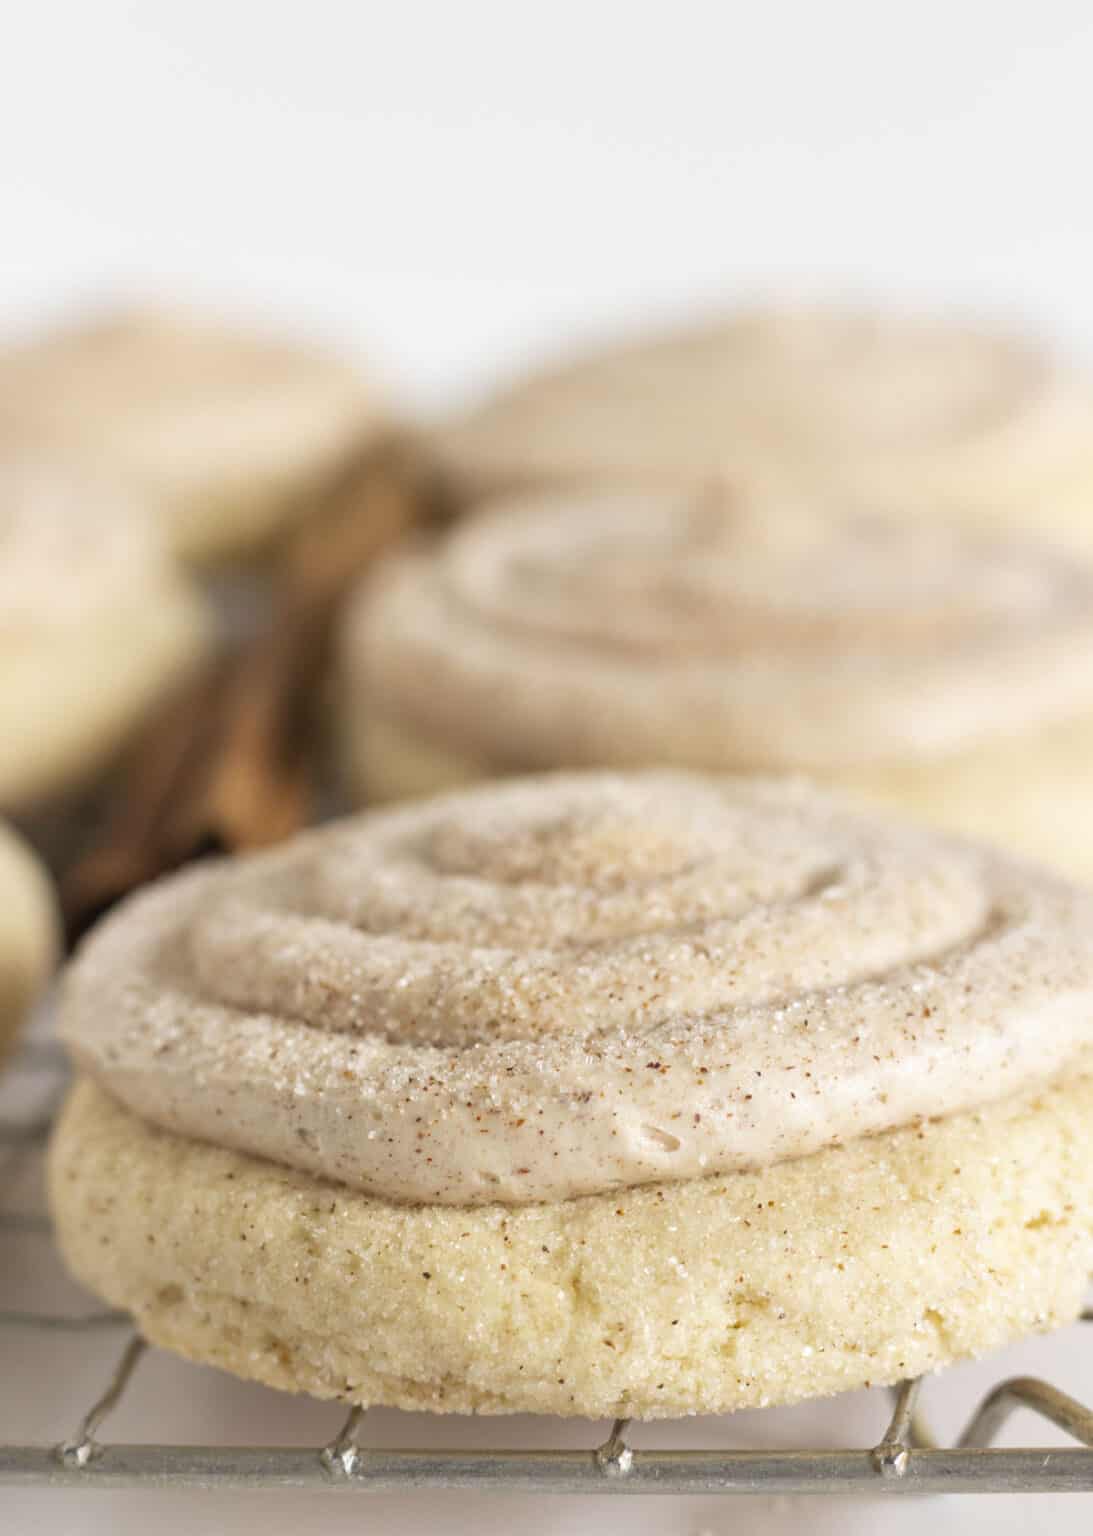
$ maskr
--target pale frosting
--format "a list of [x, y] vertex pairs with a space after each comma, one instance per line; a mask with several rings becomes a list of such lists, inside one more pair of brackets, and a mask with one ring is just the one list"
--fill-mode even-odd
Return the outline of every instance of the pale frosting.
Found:
[[79, 1066], [145, 1119], [183, 1134], [259, 1155], [397, 1201], [467, 1204], [548, 1200], [773, 1163], [862, 1135], [983, 1104], [1053, 1077], [1093, 1043], [1093, 897], [1018, 863], [938, 834], [865, 815], [795, 783], [658, 774], [557, 776], [504, 783], [337, 823], [268, 853], [201, 867], [136, 896], [91, 937], [68, 974], [60, 1027]]
[[503, 769], [669, 763], [690, 767], [829, 771], [871, 763], [934, 757], [1093, 709], [1093, 572], [1067, 555], [1008, 541], [880, 519], [837, 520], [762, 497], [746, 502], [717, 487], [701, 493], [556, 492], [504, 501], [439, 544], [400, 554], [363, 587], [348, 618], [343, 647], [349, 707], [403, 721], [426, 739]]
[[607, 476], [702, 478], [718, 472], [778, 471], [798, 485], [826, 484], [868, 495], [910, 495], [926, 518], [936, 508], [991, 524], [1038, 527], [1063, 515], [1054, 504], [1078, 480], [1085, 489], [1085, 547], [1093, 541], [1093, 386], [1073, 369], [1030, 341], [949, 320], [828, 305], [746, 310], [695, 328], [589, 353], [564, 366], [515, 384], [474, 412], [437, 432], [440, 460], [477, 486]]

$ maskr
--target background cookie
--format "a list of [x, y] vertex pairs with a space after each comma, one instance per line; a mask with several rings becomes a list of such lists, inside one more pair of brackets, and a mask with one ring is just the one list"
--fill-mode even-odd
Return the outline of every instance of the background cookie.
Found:
[[1093, 875], [1093, 571], [1077, 558], [1021, 541], [931, 528], [911, 519], [849, 518], [822, 502], [742, 495], [714, 487], [700, 494], [572, 490], [504, 498], [438, 545], [407, 550], [368, 578], [348, 613], [343, 637], [337, 719], [350, 786], [361, 801], [416, 794], [500, 773], [575, 766], [672, 764], [709, 770], [799, 772], [1053, 861], [1076, 874]]
[[120, 748], [146, 711], [204, 655], [212, 633], [205, 607], [192, 585], [172, 567], [156, 529], [127, 498], [39, 462], [0, 461], [0, 809], [22, 813], [45, 807], [57, 796], [88, 784]]
[[46, 981], [57, 951], [57, 924], [52, 894], [46, 874], [28, 847], [0, 821], [0, 1058], [8, 1053], [25, 1012]]
[[308, 509], [308, 500], [348, 455], [377, 434], [384, 414], [374, 390], [355, 368], [306, 346], [243, 331], [193, 314], [137, 310], [62, 330], [0, 357], [0, 439], [31, 446], [116, 480], [161, 515], [168, 541], [177, 552], [192, 560], [211, 561], [251, 551]]
[[924, 521], [992, 529], [1027, 530], [1093, 551], [1093, 383], [1029, 341], [945, 319], [832, 306], [741, 311], [683, 330], [595, 350], [513, 384], [436, 434], [434, 448], [458, 498], [471, 500], [498, 489], [590, 479], [696, 483], [724, 474], [772, 478], [812, 494], [822, 488], [853, 497], [869, 510], [903, 498]]

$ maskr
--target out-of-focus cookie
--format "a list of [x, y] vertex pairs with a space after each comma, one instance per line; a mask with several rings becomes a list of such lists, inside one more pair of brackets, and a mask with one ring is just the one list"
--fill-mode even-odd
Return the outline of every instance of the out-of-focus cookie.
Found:
[[746, 310], [685, 329], [593, 351], [519, 381], [436, 433], [432, 445], [457, 500], [472, 500], [496, 490], [589, 479], [693, 482], [728, 473], [774, 480], [813, 494], [824, 487], [866, 505], [913, 504], [920, 519], [993, 530], [1028, 530], [1087, 551], [1093, 550], [1093, 380], [1028, 340], [947, 319], [820, 305]]
[[150, 708], [206, 654], [212, 631], [204, 601], [166, 553], [158, 528], [121, 493], [36, 463], [5, 461], [0, 462], [0, 810], [24, 815], [48, 809], [60, 798], [87, 787], [123, 746]]
[[285, 341], [185, 313], [134, 310], [57, 331], [0, 357], [0, 440], [34, 448], [116, 480], [161, 516], [170, 546], [188, 560], [211, 562], [252, 552], [309, 510], [319, 490], [344, 460], [378, 434], [385, 414], [375, 387], [352, 365], [305, 344]]
[[561, 491], [506, 498], [435, 545], [410, 547], [367, 576], [346, 616], [335, 705], [347, 778], [360, 802], [425, 793], [480, 778], [552, 768], [670, 764], [707, 770], [802, 773], [1044, 859], [1085, 879], [1093, 876], [1093, 569], [1072, 555], [1014, 539], [956, 532], [904, 519], [859, 519], [719, 490], [702, 493]]
[[7, 826], [0, 821], [0, 1058], [8, 1054], [26, 1012], [46, 982], [56, 955], [58, 928], [52, 890], [45, 871], [29, 847]]

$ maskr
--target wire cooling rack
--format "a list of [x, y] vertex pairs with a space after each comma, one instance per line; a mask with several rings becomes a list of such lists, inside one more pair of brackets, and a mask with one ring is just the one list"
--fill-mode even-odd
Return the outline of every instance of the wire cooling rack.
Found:
[[[111, 1442], [105, 1431], [149, 1349], [125, 1314], [100, 1310], [53, 1312], [0, 1309], [0, 1373], [10, 1337], [64, 1339], [66, 1353], [100, 1342], [104, 1333], [116, 1341], [115, 1364], [86, 1410], [74, 1404], [68, 1436], [45, 1444], [0, 1444], [0, 1484], [96, 1487], [179, 1486], [228, 1488], [286, 1486], [364, 1491], [448, 1487], [553, 1493], [774, 1494], [875, 1494], [1093, 1492], [1093, 1410], [1038, 1377], [1016, 1377], [1002, 1382], [984, 1397], [954, 1445], [938, 1445], [926, 1425], [920, 1406], [924, 1378], [909, 1379], [893, 1390], [894, 1408], [876, 1443], [859, 1449], [636, 1449], [628, 1443], [628, 1421], [618, 1420], [605, 1440], [584, 1450], [392, 1449], [368, 1447], [368, 1415], [355, 1408], [331, 1442], [297, 1447]], [[29, 1042], [5, 1080], [0, 1112], [0, 1257], [25, 1235], [47, 1236], [49, 1221], [39, 1200], [29, 1208], [10, 1198], [27, 1164], [40, 1163], [49, 1128], [64, 1091], [67, 1071], [57, 1043], [41, 1034]], [[1009, 1416], [1019, 1408], [1030, 1410], [1068, 1435], [1075, 1444], [1048, 1448], [998, 1448], [991, 1445]], [[1086, 1347], [1093, 1346], [1092, 1306], [1083, 1313]]]

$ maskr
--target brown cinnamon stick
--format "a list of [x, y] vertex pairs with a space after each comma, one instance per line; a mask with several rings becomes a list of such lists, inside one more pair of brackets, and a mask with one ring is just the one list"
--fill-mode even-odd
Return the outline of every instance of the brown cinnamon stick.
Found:
[[131, 753], [101, 827], [81, 856], [60, 876], [61, 900], [69, 940], [74, 941], [103, 911], [132, 888], [203, 853], [262, 847], [287, 836], [316, 817], [319, 747], [318, 710], [338, 615], [346, 596], [367, 564], [431, 510], [427, 477], [412, 447], [393, 439], [347, 463], [321, 493], [321, 504], [286, 544], [275, 569], [272, 621], [254, 640], [205, 667], [155, 714]]

